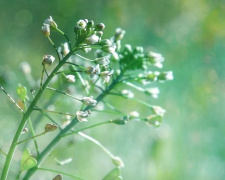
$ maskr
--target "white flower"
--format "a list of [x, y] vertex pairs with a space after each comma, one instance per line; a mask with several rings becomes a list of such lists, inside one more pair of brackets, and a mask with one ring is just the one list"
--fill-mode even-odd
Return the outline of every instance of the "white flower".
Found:
[[146, 93], [150, 95], [154, 98], [158, 98], [158, 95], [160, 91], [158, 91], [160, 90], [156, 87], [152, 88], [149, 88], [145, 90], [145, 94]]
[[127, 97], [128, 98], [133, 98], [134, 96], [133, 92], [129, 90], [125, 89], [123, 90], [122, 90], [121, 94]]
[[159, 116], [163, 116], [166, 111], [167, 110], [165, 110], [159, 106], [152, 106], [152, 110], [154, 114]]
[[120, 28], [117, 28], [116, 31], [115, 35], [115, 39], [116, 41], [120, 40], [124, 37], [125, 33], [125, 31]]
[[51, 36], [50, 35], [50, 26], [51, 25], [47, 24], [44, 23], [42, 27], [42, 33], [47, 37]]
[[91, 35], [90, 37], [86, 38], [85, 42], [89, 45], [91, 45], [95, 43], [99, 42], [100, 38], [100, 37], [95, 34]]
[[56, 29], [57, 29], [57, 25], [51, 16], [49, 18], [44, 21], [44, 23], [49, 25], [51, 28]]
[[110, 62], [110, 60], [106, 57], [99, 57], [101, 58], [96, 58], [95, 61], [100, 64], [104, 66], [107, 66]]
[[173, 72], [171, 71], [167, 71], [169, 72], [163, 72], [166, 74], [165, 77], [166, 80], [173, 80], [174, 79], [173, 74]]
[[102, 46], [101, 50], [108, 53], [112, 53], [115, 52], [116, 48], [116, 45], [115, 44], [111, 45], [110, 46], [108, 45]]
[[77, 111], [76, 114], [77, 118], [80, 122], [84, 121], [88, 121], [86, 118], [88, 117], [91, 112], [92, 111]]
[[86, 72], [91, 78], [95, 75], [99, 75], [100, 73], [100, 68], [98, 63], [96, 66], [90, 66], [86, 68]]
[[161, 54], [153, 52], [149, 52], [148, 57], [149, 57], [149, 61], [155, 66], [159, 68], [162, 68], [163, 64], [162, 66], [162, 62], [164, 61], [164, 58]]
[[110, 77], [113, 75], [114, 71], [115, 70], [110, 70], [112, 71], [104, 71], [100, 73], [100, 77], [104, 78], [103, 79], [103, 83], [108, 83], [110, 79]]
[[139, 113], [137, 111], [133, 111], [129, 113], [129, 117], [131, 118], [135, 118], [139, 117]]
[[77, 23], [78, 30], [79, 29], [84, 29], [86, 27], [87, 23], [83, 20], [79, 20]]
[[70, 52], [68, 43], [66, 42], [67, 43], [63, 43], [63, 48], [62, 52], [64, 56], [65, 56]]
[[66, 78], [68, 82], [75, 82], [76, 80], [74, 75], [66, 75]]
[[84, 97], [83, 96], [82, 101], [85, 105], [96, 106], [97, 102], [98, 101], [94, 100], [92, 96], [90, 97]]
[[46, 54], [43, 58], [43, 63], [45, 66], [49, 66], [54, 62], [55, 58], [54, 56]]

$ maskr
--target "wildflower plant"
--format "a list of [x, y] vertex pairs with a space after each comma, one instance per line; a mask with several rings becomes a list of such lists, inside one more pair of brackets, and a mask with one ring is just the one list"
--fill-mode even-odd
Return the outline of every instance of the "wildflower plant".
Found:
[[[25, 146], [23, 152], [21, 159], [21, 165], [17, 175], [18, 179], [28, 179], [38, 170], [43, 170], [59, 173], [53, 179], [57, 180], [62, 179], [62, 176], [70, 176], [78, 179], [82, 179], [74, 175], [42, 167], [42, 163], [55, 147], [59, 141], [69, 136], [77, 134], [99, 146], [111, 158], [115, 168], [103, 178], [105, 180], [114, 178], [118, 179], [122, 179], [121, 170], [124, 166], [122, 159], [114, 155], [97, 140], [82, 131], [105, 124], [113, 124], [124, 125], [128, 122], [137, 119], [148, 124], [155, 126], [159, 126], [166, 111], [159, 106], [152, 105], [145, 101], [134, 97], [133, 88], [153, 98], [158, 98], [159, 90], [157, 87], [152, 87], [153, 82], [162, 82], [173, 79], [172, 71], [160, 72], [151, 70], [154, 65], [157, 68], [162, 68], [164, 59], [163, 55], [153, 52], [145, 52], [141, 46], [133, 47], [128, 44], [122, 46], [121, 42], [126, 32], [120, 28], [116, 29], [115, 33], [111, 38], [107, 39], [103, 38], [103, 32], [105, 29], [105, 24], [101, 23], [95, 25], [94, 21], [85, 19], [78, 21], [74, 28], [74, 33], [75, 44], [72, 44], [68, 37], [58, 26], [51, 16], [45, 20], [41, 29], [43, 34], [49, 41], [55, 50], [55, 54], [45, 54], [40, 62], [42, 66], [40, 82], [37, 84], [31, 77], [29, 81], [32, 88], [29, 94], [26, 87], [19, 85], [17, 89], [17, 93], [22, 103], [19, 105], [5, 90], [1, 85], [2, 90], [16, 106], [22, 114], [22, 118], [16, 132], [9, 149], [7, 153], [1, 151], [5, 156], [5, 162], [1, 176], [1, 180], [6, 180], [8, 175], [13, 156], [17, 146], [23, 144], [33, 141], [35, 146], [36, 152], [32, 152]], [[69, 98], [80, 103], [80, 107], [71, 113], [52, 110], [45, 108], [53, 103], [51, 97], [44, 107], [39, 107], [38, 103], [45, 92], [49, 91], [53, 94], [58, 94]], [[108, 102], [104, 101], [105, 96], [118, 96], [132, 102], [134, 101], [148, 107], [151, 111], [147, 117], [142, 116], [139, 112], [133, 111], [127, 114], [123, 109], [118, 109]], [[93, 111], [104, 111], [117, 113], [118, 117], [103, 122], [90, 125], [88, 123]], [[40, 136], [47, 135], [56, 130], [60, 131], [44, 149], [40, 152], [36, 139]], [[29, 117], [35, 111], [39, 111], [41, 115], [49, 120], [41, 133], [36, 132], [37, 122]], [[51, 37], [51, 33], [57, 33], [65, 37], [66, 41], [57, 47]], [[66, 117], [66, 123], [58, 123], [51, 118], [51, 112]], [[29, 64], [23, 62], [23, 72], [28, 76], [31, 72]], [[82, 96], [68, 92], [67, 90], [70, 85], [78, 90]], [[81, 56], [79, 52], [86, 53], [92, 52], [92, 59]], [[75, 128], [78, 123], [85, 123], [86, 127], [79, 129]], [[26, 139], [21, 136], [28, 131], [33, 135]], [[103, 103], [106, 110], [98, 110], [98, 103]], [[71, 158], [66, 162], [60, 162], [64, 164], [71, 161]], [[53, 78], [59, 79], [56, 82]], [[35, 126], [31, 125], [35, 122]]]

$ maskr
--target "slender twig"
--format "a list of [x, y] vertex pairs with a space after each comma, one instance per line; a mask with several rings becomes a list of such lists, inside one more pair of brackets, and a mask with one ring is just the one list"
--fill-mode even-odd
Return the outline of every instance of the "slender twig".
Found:
[[93, 62], [94, 61], [96, 60], [92, 60], [82, 56], [78, 54], [74, 54], [77, 56], [85, 60]]
[[70, 48], [71, 51], [72, 49], [72, 48], [70, 40], [64, 32], [58, 28], [55, 29], [66, 38]]
[[23, 114], [24, 112], [22, 109], [10, 95], [6, 92], [2, 86], [0, 86], [0, 87], [2, 90], [11, 101]]
[[33, 110], [42, 111], [53, 113], [63, 115], [67, 115], [72, 117], [76, 117], [76, 115], [67, 113], [60, 112], [48, 110], [45, 109], [33, 108]]
[[51, 169], [47, 168], [39, 167], [38, 170], [47, 171], [57, 173], [62, 174], [66, 176], [74, 178], [76, 180], [85, 180], [83, 179], [70, 174], [56, 170]]
[[69, 94], [56, 89], [49, 87], [47, 87], [47, 89], [57, 92], [72, 98], [81, 102], [82, 102], [82, 100], [73, 96]]
[[6, 156], [8, 155], [1, 149], [0, 148], [0, 152]]
[[48, 38], [48, 39], [54, 48], [58, 57], [59, 62], [61, 60], [60, 57], [59, 53], [54, 43], [51, 39], [49, 35]]
[[27, 141], [38, 137], [46, 134], [46, 132], [44, 132], [39, 134], [38, 134], [34, 136], [28, 138], [24, 140], [18, 142], [17, 145]]

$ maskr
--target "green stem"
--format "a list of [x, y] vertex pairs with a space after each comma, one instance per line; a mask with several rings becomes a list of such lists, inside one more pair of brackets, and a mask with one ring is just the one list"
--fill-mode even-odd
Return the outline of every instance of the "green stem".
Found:
[[82, 102], [82, 100], [75, 97], [69, 94], [58, 90], [50, 87], [47, 87], [47, 89], [57, 92], [72, 98], [81, 102]]
[[0, 179], [2, 180], [6, 180], [9, 170], [10, 165], [14, 154], [15, 148], [16, 150], [17, 143], [26, 124], [28, 119], [33, 111], [33, 109], [42, 95], [47, 86], [54, 76], [57, 71], [61, 68], [66, 61], [73, 53], [76, 49], [75, 49], [72, 51], [64, 57], [62, 61], [59, 62], [59, 63], [52, 72], [49, 76], [45, 82], [42, 87], [37, 93], [37, 94], [28, 108], [26, 112], [27, 113], [24, 113], [23, 117], [16, 132], [12, 142], [3, 168], [1, 177]]
[[60, 60], [60, 56], [58, 51], [54, 43], [48, 35], [48, 39], [54, 48], [57, 54], [58, 58], [59, 62]]
[[38, 170], [47, 171], [57, 173], [62, 174], [66, 176], [74, 178], [76, 180], [85, 180], [83, 179], [70, 174], [56, 170], [45, 168], [40, 168], [42, 167], [38, 168]]
[[[60, 132], [59, 133], [47, 146], [40, 154], [37, 159], [37, 166], [36, 166], [28, 171], [23, 179], [23, 180], [27, 180], [35, 173], [38, 168], [37, 167], [43, 162], [46, 157], [54, 148], [61, 139], [64, 134], [65, 134], [73, 128], [79, 121], [78, 122], [77, 118], [74, 118], [69, 125], [68, 125]], [[97, 102], [101, 101], [112, 89], [114, 87], [115, 87], [122, 76], [123, 74], [121, 73], [111, 84], [105, 91], [105, 92], [101, 94], [96, 98]], [[92, 106], [89, 106], [84, 109], [85, 110], [87, 110], [92, 108]]]
[[1, 149], [0, 148], [0, 152], [6, 156], [8, 155]]
[[77, 130], [70, 133], [69, 133], [62, 135], [62, 138], [75, 134], [76, 134], [81, 131], [85, 131], [84, 130], [92, 128], [98, 126], [102, 126], [100, 125], [111, 123], [111, 121], [107, 121], [103, 122], [96, 124], [83, 128]]
[[53, 113], [63, 115], [67, 115], [72, 117], [76, 117], [77, 116], [72, 114], [60, 112], [48, 110], [35, 108], [32, 110], [43, 111]]
[[17, 145], [27, 141], [38, 137], [46, 134], [44, 131], [43, 133], [36, 135], [21, 141], [17, 143]]

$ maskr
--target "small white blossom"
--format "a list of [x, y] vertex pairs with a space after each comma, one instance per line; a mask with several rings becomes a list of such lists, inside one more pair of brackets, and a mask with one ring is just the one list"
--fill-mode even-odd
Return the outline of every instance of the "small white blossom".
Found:
[[76, 80], [74, 75], [66, 75], [66, 80], [69, 82], [75, 82]]
[[51, 16], [49, 18], [44, 21], [44, 23], [49, 25], [51, 28], [56, 29], [57, 29], [57, 25]]
[[91, 112], [92, 111], [77, 111], [76, 114], [77, 118], [80, 122], [87, 121], [89, 120], [85, 119], [88, 117]]
[[154, 98], [158, 98], [158, 95], [160, 92], [158, 88], [159, 87], [155, 87], [153, 88], [149, 88], [145, 90], [146, 93], [150, 95]]
[[86, 21], [82, 20], [79, 20], [77, 23], [77, 28], [80, 29], [84, 29], [85, 28], [87, 24]]
[[129, 117], [131, 118], [135, 118], [139, 117], [139, 113], [137, 111], [133, 111], [129, 113]]
[[164, 58], [161, 54], [153, 52], [149, 52], [148, 56], [151, 63], [155, 66], [159, 68], [162, 68], [163, 67], [162, 63], [164, 60]]
[[100, 68], [98, 63], [96, 66], [90, 66], [86, 68], [86, 72], [91, 78], [95, 76], [95, 75], [99, 75], [100, 73]]
[[112, 76], [114, 72], [114, 70], [110, 70], [112, 71], [104, 71], [100, 73], [100, 77], [103, 79], [103, 83], [108, 83], [110, 79], [111, 75]]
[[90, 97], [84, 97], [82, 98], [82, 102], [86, 105], [92, 106], [96, 106], [97, 102], [98, 101], [94, 100], [92, 96]]
[[117, 28], [116, 30], [115, 37], [116, 42], [117, 41], [123, 39], [124, 35], [125, 35], [125, 31], [120, 28]]
[[55, 58], [54, 56], [46, 54], [43, 58], [43, 63], [45, 66], [49, 66], [54, 62]]
[[44, 23], [42, 27], [42, 33], [47, 37], [51, 36], [50, 35], [50, 26], [51, 25], [47, 24]]
[[101, 58], [96, 58], [95, 61], [96, 62], [104, 66], [107, 66], [110, 62], [109, 58], [105, 57], [99, 57]]
[[163, 72], [166, 73], [165, 78], [167, 80], [173, 80], [174, 79], [173, 74], [173, 72], [171, 71], [167, 71], [169, 72]]
[[152, 106], [152, 110], [155, 115], [162, 116], [165, 114], [166, 110], [165, 111], [162, 107], [158, 106]]
[[116, 45], [114, 44], [110, 46], [107, 45], [103, 46], [102, 46], [101, 50], [108, 53], [112, 53], [115, 52], [116, 48]]
[[125, 89], [123, 90], [122, 90], [121, 94], [127, 97], [128, 98], [133, 98], [134, 96], [133, 92], [129, 90]]
[[85, 42], [89, 45], [91, 45], [95, 43], [99, 42], [100, 38], [100, 37], [95, 34], [91, 35], [90, 37], [86, 38]]

